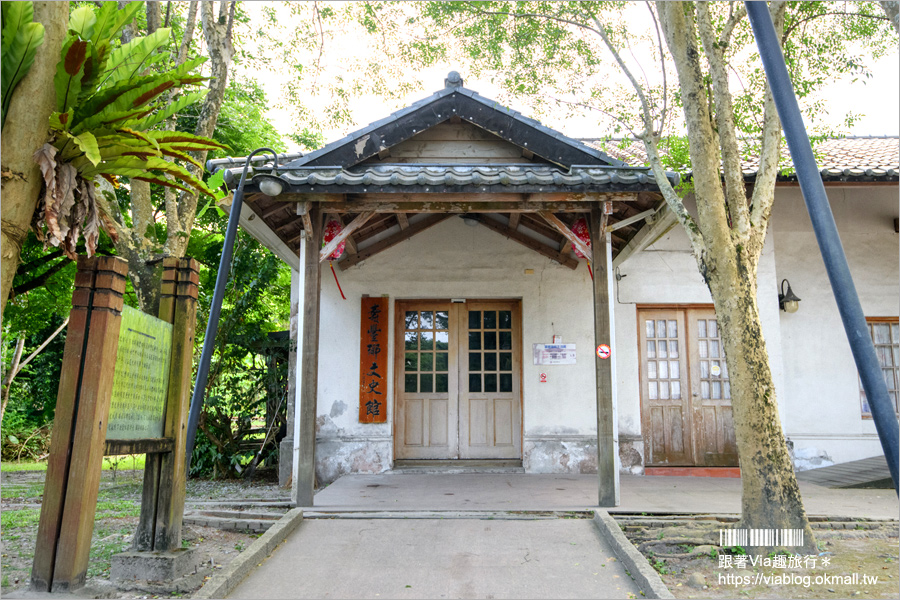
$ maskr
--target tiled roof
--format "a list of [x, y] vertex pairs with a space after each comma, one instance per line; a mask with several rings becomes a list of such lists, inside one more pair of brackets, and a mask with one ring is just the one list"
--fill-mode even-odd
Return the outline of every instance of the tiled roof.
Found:
[[[814, 149], [821, 174], [825, 180], [897, 180], [900, 173], [900, 138], [893, 136], [882, 137], [852, 137], [827, 139], [814, 145]], [[610, 140], [582, 139], [583, 143], [601, 150], [618, 159], [633, 165], [643, 165], [649, 162], [642, 142], [631, 140]], [[749, 153], [742, 161], [744, 175], [748, 178], [755, 176], [759, 165], [758, 157]], [[790, 166], [790, 153], [786, 147], [781, 150], [786, 162]], [[794, 179], [794, 176], [786, 176], [782, 179]]]
[[[406, 163], [357, 166], [350, 169], [295, 166], [279, 173], [282, 179], [288, 183], [292, 193], [307, 193], [388, 192], [410, 187], [426, 187], [454, 192], [479, 192], [502, 191], [517, 192], [582, 191], [589, 192], [656, 189], [654, 177], [647, 168], [637, 167], [574, 166], [566, 170], [551, 165], [535, 164], [503, 165], [429, 165]], [[672, 184], [677, 183], [677, 175], [671, 174]]]

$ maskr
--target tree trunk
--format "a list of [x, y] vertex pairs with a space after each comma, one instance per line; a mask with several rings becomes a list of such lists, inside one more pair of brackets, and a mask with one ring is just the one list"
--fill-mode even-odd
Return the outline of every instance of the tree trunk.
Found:
[[[759, 258], [762, 250], [774, 189], [774, 162], [762, 165], [756, 180], [768, 189], [754, 193], [756, 219], [746, 203], [741, 179], [725, 177], [723, 181], [720, 165], [734, 147], [734, 137], [723, 133], [722, 128], [733, 128], [728, 116], [719, 116], [716, 111], [731, 110], [723, 59], [705, 7], [681, 2], [657, 2], [661, 24], [678, 74], [688, 135], [697, 210], [697, 227], [692, 236], [692, 223], [685, 222], [700, 271], [713, 297], [731, 381], [733, 419], [741, 467], [742, 491], [741, 527], [756, 529], [801, 529], [804, 533], [804, 551], [817, 552], [817, 543], [809, 526], [781, 425], [756, 299]], [[711, 84], [720, 102], [713, 105], [701, 58], [711, 66]], [[765, 107], [766, 129], [777, 128], [777, 115]], [[754, 548], [755, 553], [767, 553], [778, 548]], [[701, 38], [708, 51], [703, 55], [697, 38]], [[777, 152], [777, 145], [767, 147], [770, 152]], [[719, 132], [712, 127], [715, 121], [720, 125]], [[699, 36], [695, 16], [700, 22]]]
[[34, 20], [44, 25], [44, 43], [38, 48], [33, 66], [15, 90], [2, 134], [2, 221], [0, 249], [0, 271], [0, 316], [5, 307], [20, 258], [21, 248], [29, 229], [43, 181], [39, 168], [32, 158], [33, 154], [49, 137], [48, 120], [56, 105], [56, 94], [53, 81], [68, 23], [69, 2], [34, 2]]
[[[818, 553], [815, 538], [810, 528], [779, 417], [777, 399], [757, 305], [757, 269], [755, 260], [743, 261], [739, 256], [737, 261], [717, 261], [719, 267], [709, 282], [728, 366], [731, 385], [733, 420], [741, 467], [742, 505], [741, 528], [766, 529], [799, 529], [804, 531], [804, 550], [808, 553]], [[713, 243], [709, 253], [715, 257], [718, 250]], [[765, 554], [774, 548], [759, 548]], [[798, 548], [785, 548], [796, 553]]]

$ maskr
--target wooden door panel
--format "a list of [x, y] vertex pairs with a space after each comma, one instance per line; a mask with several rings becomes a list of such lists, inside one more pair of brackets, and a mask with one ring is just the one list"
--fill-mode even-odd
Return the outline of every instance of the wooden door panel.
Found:
[[732, 417], [730, 386], [727, 365], [714, 309], [692, 309], [687, 312], [690, 332], [689, 341], [691, 370], [693, 411], [698, 417], [695, 421], [696, 458], [695, 464], [707, 466], [738, 466], [738, 459]]
[[494, 417], [494, 438], [493, 442], [495, 446], [512, 446], [514, 443], [514, 429], [515, 423], [512, 399], [506, 399], [500, 398], [493, 401]]
[[643, 429], [648, 432], [645, 455], [647, 464], [651, 466], [662, 465], [683, 466], [692, 464], [692, 438], [688, 374], [686, 366], [686, 332], [683, 312], [676, 310], [647, 310], [639, 312], [639, 338], [641, 362], [641, 400]]
[[403, 443], [407, 446], [422, 446], [424, 442], [424, 399], [407, 399], [404, 407], [405, 417], [405, 429], [403, 437]]
[[446, 301], [398, 301], [396, 305], [395, 326], [395, 457], [399, 459], [439, 459], [456, 458], [458, 454], [457, 353], [456, 312], [453, 305]]
[[519, 301], [479, 301], [465, 303], [465, 312], [460, 321], [463, 326], [460, 338], [460, 458], [521, 458], [521, 314]]

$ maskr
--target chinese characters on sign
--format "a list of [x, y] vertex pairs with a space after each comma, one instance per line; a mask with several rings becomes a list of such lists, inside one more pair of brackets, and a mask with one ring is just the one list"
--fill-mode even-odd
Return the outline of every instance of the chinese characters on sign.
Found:
[[576, 364], [576, 344], [533, 344], [533, 357], [535, 365], [553, 365]]
[[359, 410], [359, 422], [364, 423], [383, 423], [387, 421], [387, 371], [388, 299], [383, 297], [363, 297], [361, 311], [360, 381]]
[[169, 378], [170, 356], [172, 340], [172, 325], [125, 305], [122, 315], [106, 439], [133, 439], [160, 438], [163, 434], [165, 407]]

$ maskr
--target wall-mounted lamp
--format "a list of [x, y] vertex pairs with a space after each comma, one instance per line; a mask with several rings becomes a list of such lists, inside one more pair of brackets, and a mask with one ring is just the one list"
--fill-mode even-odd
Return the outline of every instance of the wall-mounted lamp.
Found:
[[[784, 279], [781, 284], [781, 292], [778, 297], [780, 309], [788, 313], [794, 313], [798, 311], [799, 307], [799, 303], [801, 299], [794, 294], [788, 281]], [[784, 287], [787, 282], [787, 291], [785, 292]]]

